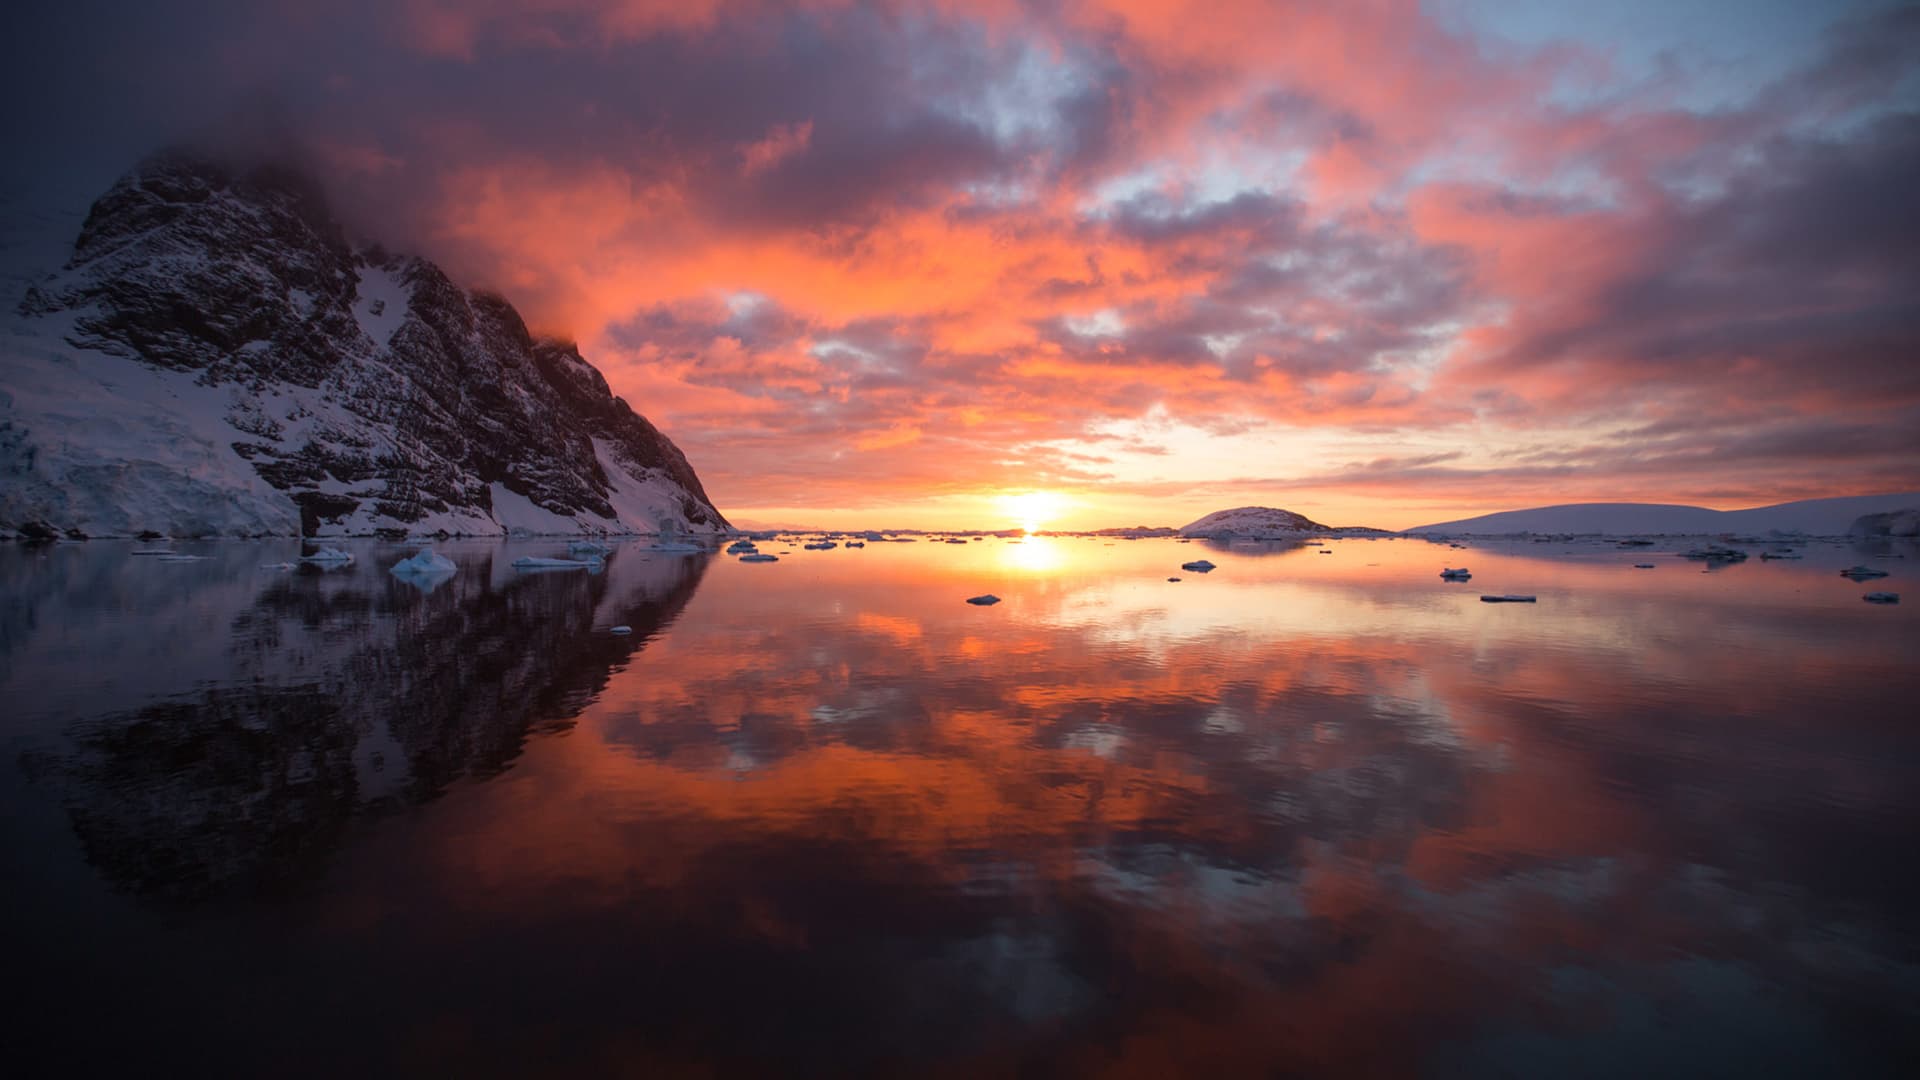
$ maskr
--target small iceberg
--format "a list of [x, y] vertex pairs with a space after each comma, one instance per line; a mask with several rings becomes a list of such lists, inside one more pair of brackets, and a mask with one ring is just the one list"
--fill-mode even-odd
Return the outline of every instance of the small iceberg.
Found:
[[992, 594], [982, 594], [984, 595], [967, 598], [966, 603], [977, 606], [990, 606], [1001, 602], [1002, 599]]
[[1217, 567], [1205, 558], [1181, 564], [1181, 570], [1200, 573], [1208, 573]]
[[837, 548], [839, 545], [833, 541], [827, 540], [818, 542], [806, 543], [802, 546], [806, 550], [829, 550]]
[[609, 633], [616, 635], [627, 635], [632, 633], [631, 627], [626, 625], [618, 625], [610, 628]]
[[677, 552], [688, 553], [703, 552], [708, 549], [702, 544], [681, 539], [680, 527], [676, 521], [668, 520], [659, 524], [656, 542], [649, 545], [648, 550], [662, 552]]
[[569, 543], [569, 554], [576, 557], [603, 557], [611, 553], [612, 549], [609, 545], [594, 541], [582, 540], [576, 540]]
[[1485, 603], [1537, 603], [1537, 597], [1533, 595], [1511, 594], [1504, 595], [1481, 595], [1480, 600]]
[[1634, 564], [1634, 568], [1639, 569], [1654, 569], [1656, 564]]
[[457, 570], [456, 565], [451, 559], [436, 553], [429, 547], [420, 550], [411, 557], [400, 561], [390, 568], [390, 572], [400, 576], [452, 574]]
[[732, 555], [749, 554], [757, 552], [757, 544], [751, 540], [739, 540], [730, 545], [725, 549], [726, 553]]
[[301, 556], [299, 562], [313, 564], [344, 565], [351, 564], [354, 560], [354, 555], [342, 550], [328, 547], [324, 547], [313, 553]]
[[1439, 576], [1444, 580], [1455, 581], [1463, 581], [1470, 580], [1472, 575], [1469, 568], [1443, 568]]
[[1182, 579], [1178, 577], [1168, 577], [1166, 580], [1169, 582], [1180, 582]]
[[512, 568], [519, 570], [561, 570], [594, 569], [602, 565], [601, 560], [595, 559], [590, 561], [573, 559], [523, 556], [512, 561]]
[[862, 541], [850, 541], [845, 542], [844, 546], [847, 548], [863, 548], [866, 546], [866, 542]]
[[1862, 597], [1866, 602], [1878, 604], [1897, 604], [1900, 596], [1896, 593], [1882, 591], [1867, 593]]
[[1769, 552], [1763, 552], [1760, 557], [1763, 561], [1778, 560], [1796, 560], [1804, 558], [1801, 554], [1789, 551], [1771, 551]]
[[1869, 580], [1889, 576], [1889, 572], [1864, 566], [1857, 565], [1840, 571], [1841, 576], [1847, 577], [1855, 581]]
[[751, 552], [741, 555], [738, 561], [745, 563], [767, 563], [779, 561], [778, 556], [770, 554]]

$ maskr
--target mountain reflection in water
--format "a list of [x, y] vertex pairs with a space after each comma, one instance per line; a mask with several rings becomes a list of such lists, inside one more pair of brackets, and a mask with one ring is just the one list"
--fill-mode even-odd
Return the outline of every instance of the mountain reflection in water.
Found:
[[[6, 694], [5, 867], [17, 899], [4, 944], [29, 1003], [21, 1029], [75, 1067], [112, 1060], [222, 1072], [694, 1073], [1061, 1074], [1888, 1072], [1915, 1049], [1917, 885], [1896, 867], [1917, 838], [1920, 623], [1909, 608], [1867, 606], [1836, 568], [1909, 552], [1815, 545], [1804, 560], [1702, 572], [1672, 555], [1557, 544], [1451, 550], [1415, 541], [1342, 541], [1316, 548], [1034, 538], [798, 553], [766, 565], [620, 549], [602, 573], [516, 574], [510, 560], [564, 544], [452, 544], [458, 574], [426, 590], [384, 573], [405, 549], [365, 543], [353, 568], [270, 572], [290, 545], [205, 544], [203, 562], [159, 564], [104, 543], [0, 550], [0, 689]], [[1537, 607], [1479, 605], [1481, 591], [1539, 594]], [[1203, 552], [1219, 570], [1165, 580]], [[1438, 567], [1466, 563], [1474, 583], [1440, 582]]]

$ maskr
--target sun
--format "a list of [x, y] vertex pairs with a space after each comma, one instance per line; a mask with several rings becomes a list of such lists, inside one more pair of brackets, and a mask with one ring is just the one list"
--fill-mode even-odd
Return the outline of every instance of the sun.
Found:
[[1031, 535], [1057, 518], [1065, 508], [1065, 500], [1056, 493], [1044, 491], [1031, 491], [1020, 493], [1010, 493], [999, 496], [998, 501], [1002, 510], [1020, 522], [1023, 530]]

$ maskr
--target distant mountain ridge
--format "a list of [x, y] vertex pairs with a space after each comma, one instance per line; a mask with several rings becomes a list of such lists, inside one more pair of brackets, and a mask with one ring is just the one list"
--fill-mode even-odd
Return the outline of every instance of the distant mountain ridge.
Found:
[[297, 173], [274, 167], [232, 169], [186, 153], [168, 152], [141, 163], [94, 203], [63, 270], [34, 282], [9, 317], [0, 357], [0, 535], [338, 535], [389, 532], [458, 534], [716, 532], [728, 527], [679, 448], [617, 396], [570, 342], [535, 338], [506, 299], [460, 288], [430, 261], [351, 244], [314, 186]]
[[1893, 512], [1920, 506], [1920, 493], [1896, 493], [1883, 495], [1853, 496], [1806, 500], [1732, 511], [1673, 504], [1620, 503], [1568, 504], [1500, 512], [1477, 517], [1413, 527], [1407, 533], [1439, 532], [1490, 535], [1521, 533], [1711, 535], [1725, 533], [1803, 533], [1811, 535], [1844, 535], [1861, 516]]

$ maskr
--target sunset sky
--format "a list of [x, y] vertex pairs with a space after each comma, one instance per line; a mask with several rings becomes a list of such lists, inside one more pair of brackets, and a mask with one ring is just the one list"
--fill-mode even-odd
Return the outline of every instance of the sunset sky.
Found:
[[339, 3], [33, 4], [9, 18], [4, 80], [7, 205], [84, 206], [142, 154], [182, 137], [287, 147], [310, 158], [355, 230], [440, 260], [457, 278], [503, 291], [538, 330], [573, 337], [616, 389], [684, 448], [714, 500], [736, 523], [947, 527], [1177, 525], [1224, 506], [1280, 505], [1331, 523], [1402, 527], [1524, 505], [1605, 500], [1689, 502], [1727, 508], [1811, 497], [1920, 489], [1920, 4], [1759, 0], [1181, 2], [1069, 0], [723, 3], [713, 0], [346, 0]]

